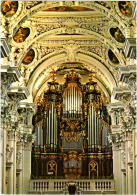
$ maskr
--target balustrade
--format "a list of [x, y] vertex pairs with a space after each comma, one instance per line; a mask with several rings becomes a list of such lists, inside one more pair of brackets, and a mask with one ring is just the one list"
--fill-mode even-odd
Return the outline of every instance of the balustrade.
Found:
[[[52, 179], [42, 180], [38, 179], [40, 180], [30, 180], [30, 189], [29, 193], [31, 193], [35, 191], [40, 192], [46, 191], [63, 192], [67, 185], [69, 185], [69, 183], [72, 183], [72, 180], [62, 179], [55, 179], [57, 180]], [[77, 179], [73, 182], [77, 187], [77, 188], [84, 192], [99, 191], [114, 191], [114, 180], [112, 179], [104, 179], [96, 180], [98, 179], [88, 180], [81, 180]]]

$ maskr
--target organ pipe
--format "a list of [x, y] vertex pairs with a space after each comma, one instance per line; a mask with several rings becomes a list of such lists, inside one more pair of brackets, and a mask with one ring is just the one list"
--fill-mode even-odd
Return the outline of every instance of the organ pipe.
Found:
[[53, 143], [54, 129], [54, 104], [52, 102], [52, 108], [51, 121], [51, 147], [53, 147]]
[[94, 138], [95, 142], [95, 146], [97, 143], [97, 134], [96, 121], [96, 111], [94, 111], [94, 118], [95, 130], [95, 140]]
[[92, 114], [91, 116], [92, 108], [91, 106], [90, 115], [90, 149], [92, 145], [92, 127], [91, 120]]
[[[74, 97], [76, 97], [76, 91], [74, 86]], [[74, 101], [74, 110], [76, 111], [75, 105], [76, 107], [76, 101]]]
[[48, 141], [49, 135], [48, 137], [49, 131], [49, 124], [48, 126], [49, 121], [49, 117], [47, 115], [47, 121], [46, 128], [47, 126], [46, 131], [46, 145], [48, 145]]
[[50, 144], [51, 131], [50, 127], [51, 129], [51, 120], [50, 122], [51, 118], [51, 115], [50, 117], [51, 110], [49, 110], [49, 132], [48, 130], [49, 133], [48, 144]]
[[56, 114], [54, 112], [54, 131], [52, 132], [54, 132], [53, 136], [54, 140], [54, 149], [56, 149]]
[[89, 147], [90, 144], [90, 126], [89, 119], [90, 117], [88, 115], [88, 149], [90, 146]]
[[94, 123], [93, 120], [94, 122], [93, 118], [94, 120], [93, 107], [92, 105], [92, 123], [91, 121], [92, 125], [92, 147], [94, 143], [94, 125], [93, 127]]
[[96, 125], [97, 123], [97, 145], [99, 145], [99, 122], [98, 117], [96, 118], [97, 122]]

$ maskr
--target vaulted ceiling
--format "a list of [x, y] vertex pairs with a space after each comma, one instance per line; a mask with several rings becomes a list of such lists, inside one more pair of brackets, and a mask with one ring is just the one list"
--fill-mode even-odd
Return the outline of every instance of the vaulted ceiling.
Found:
[[[125, 65], [125, 57], [123, 52], [124, 40], [127, 35], [126, 28], [134, 24], [134, 18], [127, 16], [122, 13], [120, 8], [121, 4], [117, 1], [95, 1], [87, 2], [83, 1], [79, 2], [75, 1], [52, 2], [42, 1], [19, 1], [16, 6], [17, 8], [16, 12], [11, 17], [4, 12], [1, 16], [2, 20], [2, 24], [6, 26], [5, 31], [7, 34], [9, 43], [12, 49], [12, 54], [9, 58], [14, 58], [14, 63], [21, 69], [22, 75], [22, 83], [27, 86], [33, 101], [36, 102], [38, 97], [42, 94], [47, 87], [47, 82], [50, 78], [50, 71], [54, 68], [57, 72], [57, 80], [62, 84], [64, 74], [68, 72], [70, 68], [74, 67], [82, 76], [82, 82], [84, 83], [88, 82], [87, 76], [89, 71], [92, 70], [96, 72], [95, 81], [97, 81], [99, 88], [105, 96], [111, 97], [112, 88], [118, 86], [117, 71], [119, 66]], [[118, 29], [122, 38], [121, 40], [116, 40], [116, 33]]]

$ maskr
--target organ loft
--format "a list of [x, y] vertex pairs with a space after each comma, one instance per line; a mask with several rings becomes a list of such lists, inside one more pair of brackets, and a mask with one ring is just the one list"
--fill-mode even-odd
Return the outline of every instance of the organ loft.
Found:
[[42, 97], [37, 100], [37, 110], [33, 118], [33, 122], [34, 128], [33, 133], [35, 134], [36, 138], [32, 148], [32, 179], [45, 178], [65, 178], [69, 179], [88, 178], [102, 178], [108, 176], [108, 178], [112, 178], [113, 173], [112, 156], [112, 149], [108, 141], [108, 135], [110, 131], [111, 120], [106, 108], [107, 98], [102, 94], [98, 88], [97, 82], [94, 81], [95, 73], [93, 70], [89, 71], [89, 81], [85, 84], [81, 84], [81, 76], [73, 67], [64, 75], [64, 84], [59, 84], [56, 80], [56, 72], [52, 69], [51, 74], [52, 81], [48, 83], [48, 89], [44, 92]]

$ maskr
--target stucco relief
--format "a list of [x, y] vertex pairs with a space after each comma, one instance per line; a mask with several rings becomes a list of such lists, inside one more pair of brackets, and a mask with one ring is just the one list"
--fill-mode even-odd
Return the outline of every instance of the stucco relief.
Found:
[[[73, 4], [71, 6], [76, 4], [78, 6], [82, 6], [92, 9], [96, 8], [94, 9], [103, 13], [103, 14], [106, 13], [106, 16], [111, 16], [113, 17], [111, 17], [114, 23], [117, 19], [117, 17], [115, 16], [112, 16], [111, 13], [106, 7], [99, 4], [100, 3], [90, 2], [69, 2], [69, 4]], [[38, 7], [37, 8], [36, 10], [34, 9], [29, 13], [28, 12], [29, 16], [31, 16], [39, 11], [43, 10], [45, 8], [46, 10], [46, 7], [49, 8], [58, 6], [62, 3], [60, 2], [43, 2], [38, 4], [34, 7]], [[25, 21], [23, 20], [28, 18], [21, 19], [20, 17], [21, 21], [20, 19], [20, 25], [23, 25], [21, 24]], [[28, 7], [30, 3], [31, 2], [28, 2]], [[27, 6], [27, 3], [25, 3], [25, 6]], [[24, 17], [26, 17], [25, 15], [24, 13]], [[112, 6], [110, 5], [109, 5], [110, 7]], [[29, 9], [32, 9], [33, 7], [31, 8]]]

